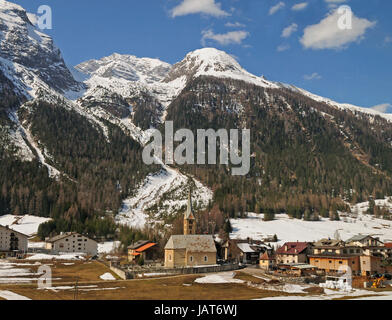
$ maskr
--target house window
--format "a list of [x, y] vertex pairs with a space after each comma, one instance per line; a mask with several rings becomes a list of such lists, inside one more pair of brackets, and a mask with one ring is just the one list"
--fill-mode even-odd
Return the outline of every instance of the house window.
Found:
[[204, 262], [208, 262], [208, 257], [206, 255], [204, 258]]
[[172, 257], [173, 256], [169, 255], [169, 261], [172, 261]]
[[330, 259], [329, 261], [330, 265], [332, 262]]
[[190, 256], [190, 262], [193, 262], [193, 256]]
[[339, 261], [339, 264], [343, 264], [343, 262], [341, 261]]

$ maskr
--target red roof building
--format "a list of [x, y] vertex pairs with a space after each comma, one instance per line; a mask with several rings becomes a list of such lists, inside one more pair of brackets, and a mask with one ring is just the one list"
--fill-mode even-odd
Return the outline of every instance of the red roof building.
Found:
[[307, 254], [311, 244], [306, 242], [287, 242], [280, 248], [276, 252], [276, 257], [277, 263], [281, 264], [296, 263], [307, 263], [308, 261]]

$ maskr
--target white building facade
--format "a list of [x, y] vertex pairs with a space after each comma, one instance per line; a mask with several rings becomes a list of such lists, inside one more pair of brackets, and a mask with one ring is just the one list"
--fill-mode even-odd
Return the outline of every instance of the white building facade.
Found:
[[97, 255], [98, 251], [98, 246], [97, 242], [87, 237], [77, 233], [64, 233], [47, 240], [46, 241], [46, 249], [51, 250], [53, 254], [66, 253], [82, 253], [93, 256]]
[[10, 253], [15, 252], [27, 253], [28, 247], [28, 236], [16, 231], [12, 229], [7, 226], [0, 225], [0, 253]]

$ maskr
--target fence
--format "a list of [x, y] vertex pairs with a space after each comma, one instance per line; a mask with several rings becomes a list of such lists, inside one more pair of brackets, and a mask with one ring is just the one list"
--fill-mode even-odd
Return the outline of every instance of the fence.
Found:
[[210, 266], [184, 267], [167, 269], [169, 268], [143, 268], [139, 270], [122, 269], [118, 266], [111, 264], [110, 269], [117, 274], [120, 278], [125, 279], [132, 279], [146, 277], [161, 276], [170, 275], [193, 274], [197, 274], [210, 273], [230, 271], [237, 270], [243, 268], [240, 264], [236, 263], [232, 263], [234, 264], [229, 264]]

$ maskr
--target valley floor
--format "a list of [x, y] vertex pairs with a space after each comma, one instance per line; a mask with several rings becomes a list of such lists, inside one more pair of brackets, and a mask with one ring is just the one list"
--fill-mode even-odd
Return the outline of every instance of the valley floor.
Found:
[[[328, 289], [322, 294], [317, 286], [275, 281], [269, 284], [271, 278], [262, 274], [261, 270], [254, 268], [247, 268], [240, 271], [200, 275], [187, 275], [164, 277], [153, 279], [120, 280], [104, 265], [96, 261], [75, 260], [71, 261], [37, 261], [25, 260], [11, 261], [1, 260], [0, 265], [0, 300], [72, 300], [76, 299], [81, 300], [225, 300], [282, 299], [300, 300], [309, 299], [325, 300], [340, 299], [392, 299], [392, 293], [391, 288], [380, 291], [364, 290], [355, 290], [351, 292], [341, 292]], [[40, 268], [44, 265], [51, 268], [53, 282], [49, 288], [39, 289], [36, 282], [43, 275]]]

